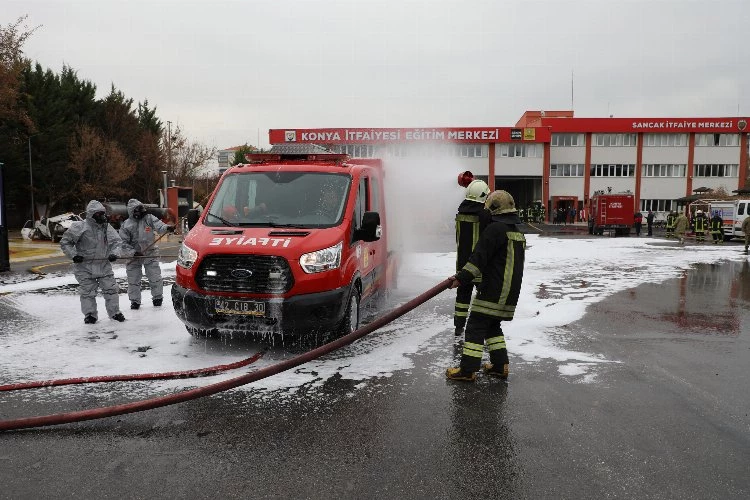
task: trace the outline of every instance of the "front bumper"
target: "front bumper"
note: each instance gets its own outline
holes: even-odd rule
[[[224,297],[208,295],[173,284],[171,293],[174,310],[180,320],[190,327],[201,329],[213,329],[255,332],[272,332],[296,334],[303,334],[315,332],[333,332],[340,324],[346,311],[349,286],[328,291],[291,297],[284,299],[251,299],[265,303],[265,315],[261,317],[219,313],[215,309],[215,299]]]

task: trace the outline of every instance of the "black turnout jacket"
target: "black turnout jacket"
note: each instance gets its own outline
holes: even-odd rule
[[[523,275],[526,241],[518,226],[522,222],[516,213],[508,214],[492,215],[492,221],[481,235],[477,244],[467,262],[457,274],[456,277],[462,285],[468,283],[478,276],[482,276],[482,281],[478,288],[477,293],[471,305],[471,314],[477,314],[503,320],[512,320],[520,293]]]

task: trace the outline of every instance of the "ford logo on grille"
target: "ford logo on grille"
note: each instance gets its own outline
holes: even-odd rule
[[[235,269],[230,272],[230,274],[233,278],[242,279],[250,278],[253,274],[253,270],[243,269]]]

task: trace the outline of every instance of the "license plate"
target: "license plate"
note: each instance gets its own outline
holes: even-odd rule
[[[265,303],[256,301],[215,299],[215,311],[218,313],[243,315],[260,316],[265,316]]]

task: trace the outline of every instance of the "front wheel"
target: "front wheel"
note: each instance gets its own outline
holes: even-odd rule
[[[354,285],[350,294],[346,311],[339,332],[342,336],[353,332],[359,328],[360,320],[360,296],[359,291],[356,285]]]

